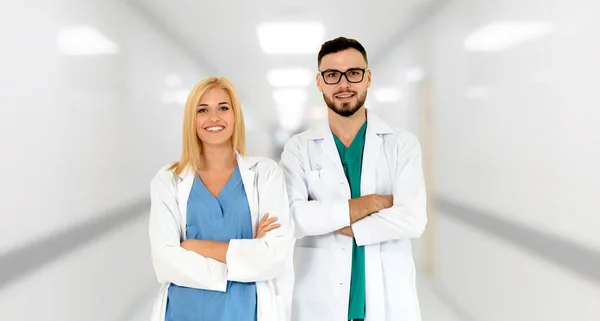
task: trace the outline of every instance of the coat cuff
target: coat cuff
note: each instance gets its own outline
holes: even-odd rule
[[[334,201],[324,201],[324,203],[328,209],[325,214],[330,216],[332,227],[336,230],[349,226],[350,226],[349,200],[336,200]],[[313,222],[314,224],[318,224],[318,222]]]
[[[377,243],[372,238],[374,231],[369,231],[370,226],[366,220],[366,218],[352,224],[352,229],[356,243],[359,246],[372,245],[370,244]]]
[[[226,292],[227,288],[228,276],[227,265],[213,259],[207,258],[208,267],[215,281],[213,286],[215,291]]]
[[[253,251],[253,242],[264,242],[263,240],[255,239],[234,239],[230,240],[228,249],[226,254],[227,268],[227,279],[231,281],[244,282],[257,271],[250,271],[256,266],[261,266],[252,260],[260,261],[261,259],[260,255],[256,255],[256,251]]]

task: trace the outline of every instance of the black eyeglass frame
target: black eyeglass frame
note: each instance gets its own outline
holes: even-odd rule
[[[366,68],[351,68],[343,72],[335,69],[328,69],[324,71],[321,71],[320,73],[325,84],[329,85],[333,85],[337,84],[341,81],[342,77],[345,77],[348,82],[351,83],[359,83],[363,81],[367,70]],[[337,81],[328,83],[324,75],[324,74],[328,72],[337,72],[341,73]],[[347,73],[353,71],[360,71],[362,72],[361,79],[358,81],[350,81],[347,76],[346,73]]]

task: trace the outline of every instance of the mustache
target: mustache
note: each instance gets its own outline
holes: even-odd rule
[[[357,92],[353,91],[346,90],[342,90],[342,91],[337,92],[332,95],[335,95],[347,93],[350,94],[357,94]]]

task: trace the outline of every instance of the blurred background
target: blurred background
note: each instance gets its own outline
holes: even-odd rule
[[[421,140],[429,195],[429,223],[426,233],[414,244],[423,321],[529,321],[600,320],[600,202],[593,196],[600,191],[600,99],[596,92],[600,81],[600,2],[593,0],[443,0],[297,1],[36,0],[2,1],[0,5],[0,179],[0,320],[147,321],[158,287],[150,262],[147,230],[150,181],[161,166],[180,158],[182,110],[189,90],[200,79],[213,74],[231,78],[242,100],[247,126],[249,153],[279,160],[282,146],[289,137],[326,117],[326,107],[314,84],[317,52],[323,41],[339,36],[354,38],[366,46],[374,79],[365,105],[393,125],[413,131]]]

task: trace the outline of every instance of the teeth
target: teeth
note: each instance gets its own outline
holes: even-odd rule
[[[206,128],[207,131],[211,131],[213,132],[220,131],[224,129],[224,127],[218,126],[214,127],[210,127]]]
[[[352,94],[349,94],[345,95],[337,95],[338,98],[348,98],[352,96]]]

